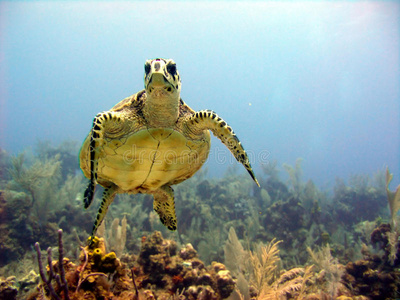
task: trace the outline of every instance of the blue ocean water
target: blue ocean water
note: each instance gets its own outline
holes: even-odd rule
[[[400,69],[399,52],[400,4],[396,1],[374,2],[244,2],[87,2],[83,1],[43,2],[4,2],[0,3],[0,125],[0,147],[13,154],[32,146],[39,140],[49,140],[55,145],[67,139],[82,141],[90,130],[92,120],[96,113],[110,108],[119,101],[143,88],[143,66],[146,59],[158,57],[174,58],[182,78],[182,99],[195,110],[213,109],[231,125],[249,153],[255,172],[261,173],[261,165],[274,162],[294,164],[297,157],[303,157],[304,177],[322,185],[332,183],[336,177],[346,178],[351,174],[363,173],[372,174],[388,164],[396,179],[400,177]],[[221,142],[215,139],[207,166],[211,176],[221,176],[228,165],[236,163]]]

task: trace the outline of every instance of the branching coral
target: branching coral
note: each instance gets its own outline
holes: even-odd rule
[[[248,272],[248,267],[246,264],[246,259],[249,255],[248,251],[245,251],[236,234],[235,230],[232,226],[229,230],[228,239],[225,243],[224,248],[224,253],[225,261],[224,259],[225,264],[231,272],[237,276],[237,275],[241,273]]]
[[[29,210],[26,216],[27,230],[38,232],[39,228],[49,227],[49,220],[56,209],[60,208],[60,202],[53,199],[58,197],[59,191],[58,187],[60,176],[60,166],[59,155],[41,160],[35,157],[32,164],[25,163],[25,157],[23,153],[12,159],[12,167],[8,170],[12,178],[7,187],[8,190],[25,191],[30,197]],[[53,233],[56,227],[51,229]],[[8,227],[13,227],[11,223]]]
[[[37,160],[29,167],[24,166],[24,154],[20,154],[12,159],[12,167],[8,170],[14,182],[23,189],[29,192],[32,198],[32,205],[34,204],[36,199],[36,195],[41,184],[44,179],[48,179],[53,177],[60,171],[60,167],[59,154],[54,157],[43,161]]]
[[[353,175],[350,179],[349,187],[347,186],[343,180],[337,178],[334,190],[333,202],[335,218],[350,226],[366,220],[371,221],[375,220],[380,216],[385,213],[382,203],[386,197],[383,190],[378,190],[370,185],[368,177],[360,175],[357,176]]]
[[[303,191],[302,175],[302,171],[301,164],[303,160],[302,158],[297,158],[296,160],[295,167],[293,167],[288,164],[283,164],[283,166],[288,173],[292,187],[293,192],[296,196],[300,196]]]
[[[100,272],[95,272],[89,273],[84,275],[84,273],[83,271],[85,270],[89,260],[88,255],[86,248],[82,247],[82,251],[84,258],[83,264],[81,268],[80,269],[79,276],[79,280],[77,284],[76,291],[77,293],[82,283],[89,279],[90,277],[99,276],[103,276],[107,277],[108,276],[104,273]],[[98,253],[99,255],[99,250],[97,250],[97,255]],[[100,261],[101,259],[101,254],[100,256]],[[94,251],[95,253],[96,251],[96,250]]]
[[[66,179],[68,174],[74,174],[79,168],[78,158],[77,155],[79,151],[79,144],[75,141],[70,140],[66,140],[54,147],[50,141],[38,141],[36,145],[35,150],[39,159],[43,161],[50,157],[53,157],[58,154],[61,165],[62,178]]]
[[[98,236],[103,237],[107,244],[107,247],[116,253],[117,256],[121,256],[125,248],[126,243],[127,227],[127,220],[125,214],[121,221],[121,225],[119,218],[115,218],[112,222],[110,227],[107,231],[104,224],[107,222],[103,222],[100,226],[98,230]]]
[[[59,190],[58,194],[60,203],[61,202],[67,203],[71,203],[71,204],[75,202],[75,205],[81,205],[81,196],[83,193],[85,186],[86,188],[86,183],[83,179],[83,178],[82,174],[76,174],[74,175],[68,174],[65,181]]]
[[[276,180],[278,180],[279,175],[278,177],[279,172],[277,168],[278,162],[277,164],[277,160],[274,160],[267,163],[261,165],[263,172],[270,177]]]
[[[209,264],[213,261],[219,261],[219,254],[220,247],[223,242],[222,236],[223,234],[221,228],[215,227],[216,228],[211,228],[206,232],[203,233],[203,237],[204,239],[199,242],[197,246],[199,256],[205,263]]]
[[[46,285],[52,297],[58,300],[61,300],[54,287],[52,281],[55,280],[59,289],[63,290],[64,296],[64,300],[69,300],[68,284],[65,277],[64,262],[64,253],[62,239],[62,232],[61,228],[58,232],[59,236],[59,242],[58,240],[59,245],[58,250],[59,248],[59,255],[58,266],[59,274],[55,273],[52,261],[52,250],[50,246],[47,251],[48,255],[49,278],[46,277],[44,269],[41,258],[41,253],[40,246],[38,242],[34,245],[37,253],[39,268],[41,278]]]
[[[330,248],[329,244],[325,244],[327,245],[322,247],[318,252],[314,252],[311,248],[308,247],[307,250],[309,253],[312,260],[315,264],[320,270],[324,271],[326,280],[327,292],[333,297],[337,297],[340,286],[340,282],[345,271],[344,268],[341,268],[336,258],[332,257]]]
[[[11,164],[11,160],[8,153],[5,150],[0,147],[0,188],[3,188],[3,181],[4,181],[9,179],[8,172],[6,172],[9,168]]]
[[[256,299],[260,300],[281,299],[302,299],[307,293],[307,288],[310,283],[314,275],[312,265],[304,268],[294,268],[279,275],[279,268],[280,262],[278,242],[274,239],[266,245],[258,245],[257,250],[248,252],[243,249],[235,234],[233,229],[231,229],[229,239],[225,246],[225,253],[226,261],[236,260],[236,265],[230,265],[237,279],[237,288],[232,299]],[[237,265],[244,265],[239,270]],[[245,278],[245,277],[250,281],[250,287]],[[234,252],[229,254],[228,251]]]
[[[290,270],[283,273],[280,277],[276,279],[274,283],[268,288],[263,289],[257,299],[261,300],[278,299],[303,299],[306,294],[307,284],[312,280],[313,272],[312,273],[313,266],[309,266],[304,268],[294,268]]]
[[[250,281],[259,291],[271,289],[271,285],[277,277],[278,266],[278,262],[280,261],[279,255],[279,251],[278,244],[282,241],[276,241],[274,239],[265,246],[261,245],[258,246],[255,252],[250,251],[249,256],[252,268],[252,272],[250,277]]]
[[[375,246],[384,251],[384,255],[379,259],[385,267],[387,269],[393,267],[400,266],[400,250],[399,235],[397,231],[393,230],[389,224],[380,224],[371,234],[371,243]]]
[[[395,192],[390,191],[389,189],[389,185],[394,175],[389,172],[389,168],[387,168],[386,171],[386,188],[387,196],[389,204],[391,219],[392,225],[394,229],[396,226],[396,215],[400,208],[400,185],[398,185]]]
[[[399,244],[399,233],[396,231],[389,231],[391,232],[387,232],[388,246],[389,253],[388,256],[388,260],[392,266],[394,266],[397,259]]]
[[[113,252],[107,253],[105,247],[103,240],[95,237],[92,245],[82,248],[81,257],[81,264],[77,266],[64,257],[64,250],[62,239],[62,231],[60,228],[59,232],[59,258],[58,262],[52,261],[52,251],[50,246],[47,251],[48,255],[48,279],[46,276],[46,272],[41,259],[41,253],[39,243],[35,244],[38,258],[40,275],[45,285],[40,285],[38,290],[30,295],[28,299],[42,299],[40,294],[49,295],[54,299],[64,300],[73,299],[93,299],[97,298],[102,299],[112,297],[112,293],[109,291],[111,283],[108,280],[108,274],[113,274],[115,289],[119,286],[123,285],[128,279],[126,271],[122,269],[120,261]]]

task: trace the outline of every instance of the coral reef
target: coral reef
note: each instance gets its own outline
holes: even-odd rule
[[[0,299],[9,300],[11,300],[16,299],[18,292],[18,288],[15,284],[16,279],[15,276],[11,276],[7,278],[1,277],[0,278]]]
[[[43,282],[38,287],[27,299],[40,299],[44,295],[57,299],[169,299],[174,295],[179,295],[188,299],[223,299],[229,297],[235,287],[235,282],[230,273],[223,264],[214,262],[211,266],[206,267],[202,261],[198,259],[197,253],[189,243],[178,251],[175,241],[165,240],[160,233],[156,231],[147,238],[143,239],[142,247],[139,255],[126,256],[122,259],[117,258],[114,252],[107,252],[105,246],[104,239],[96,237],[91,245],[82,248],[78,266],[60,254],[59,261],[51,261],[51,250],[48,250],[48,278],[46,277],[43,265],[40,263],[39,268]],[[59,230],[59,250],[61,254],[63,248],[61,234]],[[41,258],[39,245],[37,248],[39,262]],[[132,265],[131,269],[128,265]]]
[[[24,255],[25,251],[31,247],[37,240],[43,241],[44,245],[48,245],[48,239],[54,237],[57,229],[57,224],[47,222],[41,226],[30,216],[31,200],[28,195],[23,192],[19,192],[7,190],[5,191],[0,191],[0,267],[14,260],[20,259]]]
[[[176,243],[173,241],[163,239],[160,232],[155,232],[149,237],[144,239],[140,253],[137,262],[140,265],[134,269],[137,280],[139,286],[149,290],[152,286],[157,287],[154,293],[158,299],[166,299],[171,295],[178,291],[188,299],[220,299],[227,298],[233,290],[235,285],[230,273],[223,264],[214,262],[211,266],[206,267],[202,261],[197,257],[197,253],[190,243],[178,251]]]
[[[175,186],[178,231],[171,233],[162,226],[153,210],[151,197],[144,195],[118,195],[98,233],[100,237],[92,247],[86,246],[86,239],[92,227],[91,214],[95,213],[95,205],[87,211],[82,209],[82,198],[85,182],[82,175],[76,172],[78,165],[74,143],[68,141],[57,147],[45,142],[39,144],[35,154],[28,152],[13,158],[0,149],[0,273],[3,290],[20,299],[27,299],[26,292],[37,286],[40,278],[33,244],[38,241],[45,250],[57,241],[57,228],[63,229],[64,251],[63,268],[70,298],[137,299],[219,299],[225,297],[232,299],[340,299],[379,299],[379,295],[389,298],[400,291],[398,270],[400,264],[398,215],[398,190],[390,191],[389,186],[392,176],[388,170],[382,170],[372,177],[364,174],[351,176],[348,180],[337,179],[332,191],[322,190],[310,180],[304,181],[301,167],[305,162],[298,158],[293,167],[286,163],[281,167],[274,161],[262,166],[263,176],[258,176],[262,188],[255,188],[252,182],[233,167],[220,179],[209,179],[206,170],[200,170],[193,178]],[[53,275],[51,282],[57,295],[63,299],[62,284],[57,283],[61,269],[58,261],[52,261]],[[46,284],[41,283],[32,295],[32,299],[42,299],[51,294]],[[51,268],[47,266],[43,271],[48,277]],[[260,267],[269,256],[267,268]],[[100,201],[99,193],[93,201]]]
[[[381,212],[384,208],[380,205],[386,202],[386,196],[384,191],[376,189],[364,182],[368,180],[361,176],[352,176],[352,184],[347,187],[343,180],[337,179],[335,188],[334,189],[334,194],[333,201],[335,209],[335,219],[339,219],[347,225],[351,226],[359,222],[367,220],[372,221],[385,213]]]
[[[371,235],[371,243],[377,248],[384,251],[383,253],[380,252],[372,253],[368,247],[364,246],[362,253],[364,258],[355,262],[349,262],[346,266],[346,274],[344,280],[348,286],[351,286],[354,295],[368,295],[369,299],[392,299],[396,298],[400,290],[400,272],[398,268],[400,265],[400,246],[397,238],[394,242],[388,238],[388,234],[392,232],[389,224],[382,224],[374,230]],[[394,251],[394,254],[390,253]],[[393,255],[395,258],[391,258]]]
[[[85,184],[82,181],[82,175],[68,174],[63,181],[60,176],[62,163],[60,153],[54,151],[54,156],[50,157],[40,152],[36,157],[24,153],[12,158],[2,153],[2,167],[8,166],[7,170],[1,169],[2,179],[8,179],[7,182],[2,181],[0,192],[0,267],[4,266],[23,257],[27,249],[33,249],[33,244],[38,241],[47,248],[55,238],[59,226],[69,233],[76,229],[79,235],[83,236],[83,230],[88,231],[91,226],[90,221],[85,219],[85,213],[77,203],[77,195],[82,193]],[[74,228],[69,224],[81,224],[81,228]],[[71,168],[73,170],[74,174],[77,168]]]
[[[313,264],[302,267],[295,267],[285,271],[281,269],[278,244],[273,240],[265,246],[260,245],[255,253],[245,251],[241,245],[235,233],[231,231],[225,248],[226,252],[226,265],[231,267],[237,279],[237,288],[235,292],[239,298],[248,299],[371,299],[395,299],[400,289],[400,273],[391,263],[387,252],[390,242],[386,237],[388,230],[388,224],[383,224],[371,234],[371,243],[379,244],[379,247],[387,250],[383,255],[371,254],[366,245],[362,252],[364,258],[355,262],[349,262],[345,265],[340,264],[337,258],[332,257],[332,251],[328,244],[315,251],[309,248],[310,260]],[[397,256],[400,255],[400,249],[397,245]],[[240,259],[234,264],[234,259]],[[394,265],[398,266],[397,259]]]

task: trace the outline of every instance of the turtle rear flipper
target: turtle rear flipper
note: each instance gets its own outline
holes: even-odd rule
[[[91,180],[89,180],[89,184],[84,193],[84,198],[83,200],[84,204],[84,208],[87,209],[90,205],[92,202],[94,197],[95,187],[95,182],[94,182]]]
[[[113,202],[116,194],[117,188],[117,186],[113,184],[109,187],[105,188],[103,193],[101,205],[100,206],[95,220],[91,234],[91,240],[93,240],[95,234],[98,228],[101,224],[108,210],[109,205]]]
[[[203,110],[193,114],[186,123],[186,128],[189,134],[191,133],[195,135],[201,134],[203,130],[210,130],[213,134],[215,136],[220,139],[223,144],[225,144],[232,154],[233,154],[237,161],[241,163],[246,169],[252,178],[258,186],[260,186],[255,176],[251,166],[250,162],[246,153],[238,138],[230,126],[221,118],[214,112],[210,110]]]
[[[158,214],[163,225],[167,227],[169,230],[174,231],[177,229],[177,220],[175,210],[174,194],[173,189],[169,186],[164,186],[151,193],[154,195],[153,208]]]

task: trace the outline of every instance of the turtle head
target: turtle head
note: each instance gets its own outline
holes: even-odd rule
[[[172,59],[168,59],[156,58],[157,59],[147,60],[144,67],[145,71],[144,79],[146,92],[148,95],[158,97],[158,96],[165,97],[174,97],[180,98],[181,82],[179,74],[176,67],[176,63]]]

